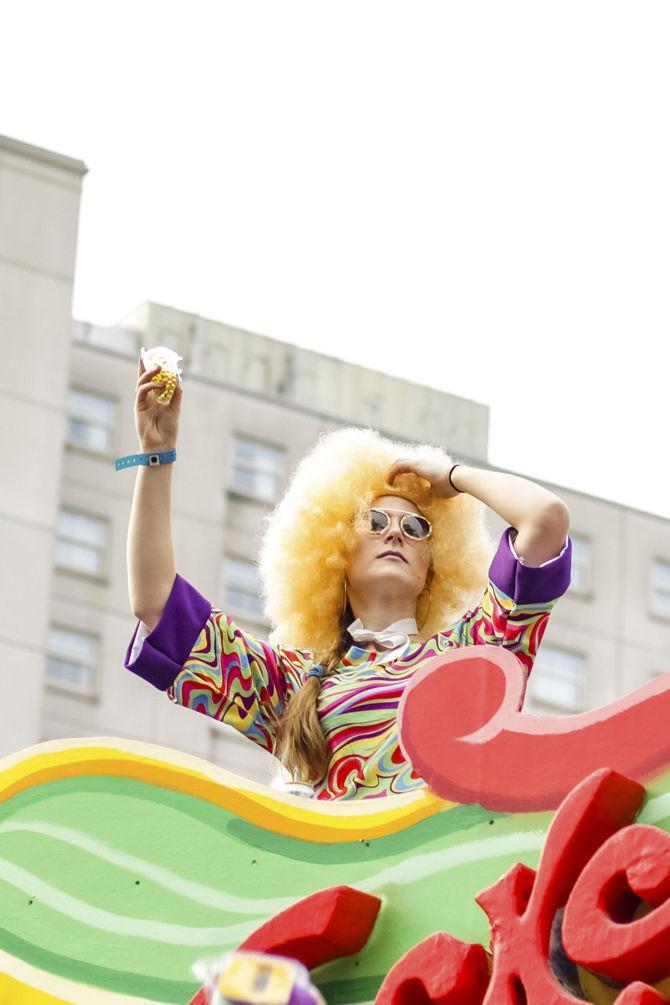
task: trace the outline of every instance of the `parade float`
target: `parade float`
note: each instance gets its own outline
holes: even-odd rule
[[[572,716],[540,717],[520,712],[526,677],[516,656],[498,646],[476,645],[440,655],[418,671],[400,703],[399,728],[402,748],[427,784],[423,790],[375,799],[337,802],[301,799],[247,780],[191,755],[151,744],[106,737],[44,742],[0,760],[0,1004],[199,1005],[208,999],[193,969],[197,961],[240,951],[296,960],[328,1005],[550,1005],[580,1001],[637,1005],[670,1002],[670,742],[665,729],[670,709],[670,673],[606,707]]]

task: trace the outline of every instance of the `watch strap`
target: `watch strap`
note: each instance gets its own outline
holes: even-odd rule
[[[115,464],[116,470],[138,465],[151,466],[170,463],[176,460],[176,449],[163,451],[139,453],[124,456],[116,459]]]

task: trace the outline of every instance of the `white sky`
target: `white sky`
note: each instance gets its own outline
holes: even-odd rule
[[[90,2],[23,0],[4,4],[0,45],[0,133],[85,160],[73,315],[101,324],[113,324],[144,299],[153,299],[490,404],[490,462],[520,473],[670,517],[670,463],[667,439],[670,219],[670,6],[664,2],[548,2],[413,0],[258,0]]]

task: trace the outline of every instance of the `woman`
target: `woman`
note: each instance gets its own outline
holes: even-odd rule
[[[569,586],[571,549],[568,508],[559,497],[524,478],[457,464],[441,448],[393,443],[371,430],[349,428],[322,437],[296,469],[283,500],[268,519],[259,560],[267,611],[275,626],[267,643],[244,631],[176,573],[171,545],[170,510],[171,464],[139,468],[127,540],[131,607],[139,620],[126,654],[125,666],[167,694],[170,700],[225,722],[279,758],[289,778],[311,782],[317,799],[372,798],[424,786],[398,745],[396,713],[405,686],[427,659],[456,646],[490,642],[511,649],[530,672],[552,606]],[[145,372],[139,361],[135,423],[143,452],[175,449],[181,395],[179,384],[167,407],[149,398],[154,371]],[[484,519],[487,505],[509,524],[495,549]],[[156,540],[170,542],[169,548],[155,549]]]

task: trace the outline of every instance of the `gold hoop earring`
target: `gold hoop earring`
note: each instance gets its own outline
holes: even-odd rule
[[[431,592],[429,587],[425,587],[421,592],[420,596],[427,591],[428,595],[428,607],[424,618],[419,628],[420,631],[426,623],[430,609],[431,603]],[[418,599],[417,601],[417,608],[418,606]]]
[[[346,578],[343,581],[343,596],[342,615],[346,614],[347,602],[347,595]]]

